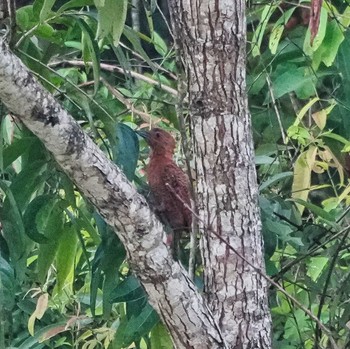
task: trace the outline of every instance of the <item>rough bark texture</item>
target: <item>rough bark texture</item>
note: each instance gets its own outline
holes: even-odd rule
[[[171,0],[170,5],[176,43],[183,63],[187,78],[194,152],[194,159],[197,178],[197,201],[200,218],[201,248],[205,272],[205,290],[208,303],[223,333],[224,339],[230,348],[271,348],[270,333],[271,321],[268,308],[267,285],[263,278],[209,231],[211,229],[216,232],[256,267],[264,270],[260,215],[258,207],[258,190],[254,165],[251,128],[245,91],[245,16],[244,12],[245,0]]]
[[[18,59],[8,49],[4,43],[0,41],[0,99],[12,113],[19,117],[30,130],[40,138],[62,168],[76,184],[84,195],[91,201],[109,224],[115,228],[127,251],[131,265],[148,293],[150,302],[168,327],[177,348],[194,348],[198,349],[213,348],[226,348],[212,315],[196,288],[188,278],[186,272],[178,263],[174,263],[166,247],[162,242],[163,230],[161,225],[149,208],[144,198],[139,195],[120,170],[106,158],[104,154],[81,129],[74,120],[35,80]]]

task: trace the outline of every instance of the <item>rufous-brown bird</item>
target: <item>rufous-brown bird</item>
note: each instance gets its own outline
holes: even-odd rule
[[[149,131],[137,131],[141,137],[145,138],[151,149],[150,157],[150,161],[146,171],[150,190],[154,200],[155,210],[159,215],[164,224],[168,224],[172,229],[174,233],[172,245],[174,249],[174,257],[178,258],[178,243],[181,232],[190,231],[192,220],[192,215],[189,208],[191,206],[188,176],[174,163],[173,157],[176,144],[175,140],[170,133],[159,128],[154,128]]]

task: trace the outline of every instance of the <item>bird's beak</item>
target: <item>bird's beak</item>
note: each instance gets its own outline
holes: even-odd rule
[[[139,136],[143,138],[148,142],[148,141],[150,137],[150,132],[145,130],[138,130],[140,131],[136,131],[136,134],[140,135]]]

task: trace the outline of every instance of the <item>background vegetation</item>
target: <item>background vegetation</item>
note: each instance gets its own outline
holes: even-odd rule
[[[349,348],[350,306],[349,194],[350,108],[350,4],[341,0],[323,2],[317,34],[311,46],[308,24],[310,2],[250,1],[248,5],[247,88],[255,138],[256,162],[260,187],[260,202],[263,224],[267,273],[330,329],[340,348]],[[122,244],[56,164],[40,142],[2,107],[0,129],[0,218],[2,231],[0,235],[0,346],[20,349],[71,348],[93,349],[98,348],[173,348],[167,332],[148,303],[146,295],[129,269]],[[11,38],[13,50],[43,84],[64,106],[116,164],[123,168],[127,176],[142,192],[147,193],[143,171],[148,148],[135,136],[134,129],[156,125],[177,133],[180,127],[175,108],[178,73],[165,1],[106,0],[104,9],[100,0],[36,0],[19,3],[16,32]],[[270,299],[274,329],[274,349],[327,348],[327,338],[317,323],[271,286]],[[197,283],[200,288],[200,265],[197,269]],[[180,146],[176,157],[182,159]]]

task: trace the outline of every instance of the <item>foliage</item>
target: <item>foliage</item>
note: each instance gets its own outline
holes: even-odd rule
[[[267,273],[329,328],[340,348],[349,347],[349,273],[348,228],[350,127],[348,113],[350,106],[350,31],[350,5],[340,0],[324,2],[320,14],[320,22],[312,44],[307,15],[310,3],[303,0],[299,2],[265,1],[248,2],[248,47],[247,70],[248,92],[253,125],[264,239]],[[173,348],[170,339],[139,283],[131,274],[122,245],[116,236],[55,163],[40,142],[11,115],[1,108],[0,185],[0,218],[2,230],[0,237],[0,346],[21,349],[60,348]],[[179,127],[175,112],[176,90],[175,59],[167,23],[159,5],[154,0],[142,2],[140,18],[141,30],[132,22],[130,13],[134,10],[126,0],[34,0],[17,10],[17,27],[13,40],[13,50],[44,85],[64,106],[105,152],[143,192],[147,192],[143,172],[146,149],[133,130],[156,124],[173,131]],[[284,295],[272,288],[270,300],[274,326],[274,349],[327,348],[328,337],[313,320]]]
[[[340,349],[350,346],[348,300],[348,242],[349,166],[349,142],[348,111],[350,106],[348,98],[349,62],[348,57],[350,45],[349,16],[350,7],[343,1],[327,1],[321,6],[320,20],[313,44],[310,39],[309,10],[310,3],[306,1],[284,3],[280,1],[266,3],[258,1],[250,4],[248,20],[248,84],[250,105],[254,130],[257,159],[265,159],[264,163],[257,163],[261,194],[260,201],[266,250],[267,271],[287,291],[329,328]],[[328,338],[319,325],[280,292],[273,289],[270,299],[274,325],[274,348],[329,348]]]
[[[144,290],[130,272],[124,248],[118,238],[55,163],[43,146],[14,116],[1,109],[0,189],[1,197],[0,218],[2,229],[0,248],[0,311],[1,317],[0,346],[21,349],[58,348],[80,348],[84,349],[105,348],[173,348],[170,338],[156,313],[148,303]],[[126,16],[131,9],[126,0],[72,0],[68,1],[34,0],[17,10],[17,29],[14,35],[12,49],[32,71],[45,87],[56,97],[113,161],[124,170],[126,176],[144,190],[143,163],[139,162],[139,139],[133,130],[139,125],[147,126],[160,122],[170,129],[170,121],[175,122],[174,55],[162,37],[170,34],[154,31],[153,17],[163,18],[159,8],[146,6],[140,17],[144,22],[142,33],[133,28],[132,22]]]

